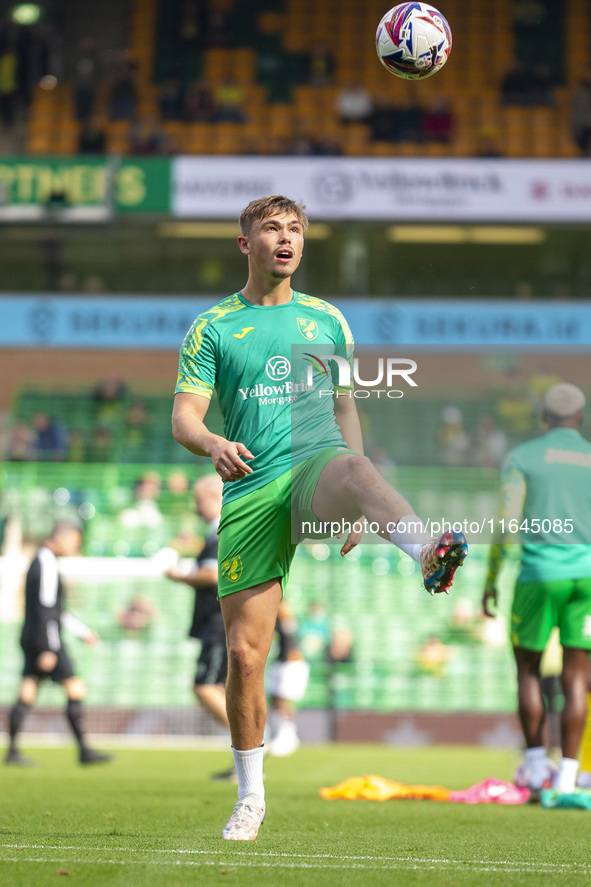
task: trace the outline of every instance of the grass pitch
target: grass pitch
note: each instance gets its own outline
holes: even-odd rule
[[[591,815],[584,811],[545,810],[533,805],[515,808],[406,801],[371,802],[323,801],[317,791],[350,776],[374,773],[406,782],[436,783],[461,789],[492,775],[509,779],[517,759],[513,753],[467,748],[428,748],[412,750],[356,745],[306,747],[288,759],[266,759],[267,818],[255,843],[223,842],[219,836],[237,797],[235,785],[211,782],[208,774],[230,766],[229,752],[120,750],[114,763],[85,769],[76,764],[73,749],[29,749],[38,766],[30,769],[0,768],[0,887],[42,887],[59,884],[61,877],[81,887],[219,885],[242,887],[304,887],[422,885],[449,887],[588,884],[591,880]]]

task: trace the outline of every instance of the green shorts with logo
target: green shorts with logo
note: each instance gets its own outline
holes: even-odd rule
[[[330,447],[298,464],[264,486],[224,505],[218,530],[219,541],[218,552],[219,571],[218,596],[222,597],[278,578],[284,588],[301,533],[300,528],[304,522],[318,523],[312,509],[312,501],[319,477],[326,465],[336,457],[347,453],[357,455],[354,451],[337,447]],[[320,533],[316,534],[308,533],[304,535],[320,537]],[[330,534],[322,533],[323,538]]]
[[[571,579],[542,582],[521,582],[516,583],[511,618],[511,638],[513,645],[529,650],[540,652],[545,649],[554,626],[559,628],[561,645],[574,648],[591,650],[591,577],[580,579]]]

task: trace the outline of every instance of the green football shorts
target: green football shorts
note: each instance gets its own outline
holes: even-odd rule
[[[346,453],[357,454],[345,448],[330,447],[298,464],[262,487],[224,505],[218,530],[219,541],[218,552],[219,573],[218,584],[218,597],[222,597],[260,584],[279,577],[284,588],[300,535],[298,529],[304,521],[317,521],[312,510],[312,499],[322,470],[333,458]],[[295,525],[292,533],[292,519]]]
[[[545,582],[516,583],[511,618],[511,638],[513,645],[525,649],[540,652],[544,650],[554,627],[559,627],[561,645],[573,648],[591,650],[591,577],[579,579],[557,580]]]

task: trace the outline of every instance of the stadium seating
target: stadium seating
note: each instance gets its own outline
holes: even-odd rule
[[[384,10],[381,0],[327,2],[320,4],[312,0],[286,0],[281,4],[230,1],[220,6],[228,11],[224,36],[230,46],[178,42],[180,0],[158,4],[157,0],[130,1],[130,50],[139,67],[139,115],[158,111],[158,84],[172,76],[186,83],[202,77],[212,88],[229,78],[245,89],[245,123],[220,131],[218,123],[166,123],[164,128],[173,138],[174,151],[190,153],[284,152],[302,129],[331,142],[345,155],[464,156],[480,154],[484,140],[494,142],[503,155],[511,157],[577,157],[569,126],[570,96],[590,61],[591,15],[588,5],[569,0],[553,5],[551,22],[524,43],[523,35],[514,33],[512,0],[490,0],[486,4],[457,0],[451,20],[455,46],[443,74],[414,85],[387,75],[377,61],[373,47],[375,27]],[[420,144],[371,142],[368,127],[340,125],[333,109],[337,91],[352,80],[359,80],[374,96],[387,95],[395,102],[412,91],[425,105],[438,96],[447,98],[456,118],[455,134],[450,144]],[[50,152],[66,154],[76,151],[79,126],[73,119],[69,84],[63,84],[51,93],[38,89],[33,96],[27,130],[26,150],[34,155]],[[559,76],[554,105],[546,108],[502,107],[499,97],[499,84],[516,56],[529,59],[531,39]],[[316,44],[326,46],[333,57],[334,69],[331,82],[319,86],[306,83],[306,56]],[[129,152],[128,123],[106,122],[109,152]],[[104,116],[106,91],[100,91],[96,111]],[[491,33],[504,39],[490,39]]]

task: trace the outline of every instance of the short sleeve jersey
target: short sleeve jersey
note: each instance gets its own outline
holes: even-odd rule
[[[525,482],[525,498],[521,517],[531,525],[532,520],[539,521],[539,531],[521,532],[522,550],[520,581],[529,582],[584,578],[591,576],[591,444],[574,428],[554,428],[544,435],[516,447],[509,456],[503,468],[503,478],[508,478],[512,472],[517,472]],[[565,532],[565,520],[572,521],[573,532]]]
[[[239,292],[222,301],[198,317],[187,334],[180,351],[179,371],[176,392],[193,393],[210,399],[216,390],[224,423],[224,433],[227,439],[243,443],[255,456],[250,462],[254,473],[224,486],[224,504],[270,482],[296,464],[328,447],[346,447],[334,415],[333,395],[336,389],[342,395],[351,394],[352,384],[353,341],[350,330],[340,310],[324,301],[295,291],[290,302],[275,306],[252,305]]]
[[[53,552],[42,546],[31,564],[27,574],[25,588],[25,617],[21,637],[21,644],[25,647],[38,652],[49,651],[57,652],[61,647],[61,623],[64,595],[64,588],[58,568],[58,560]]]

